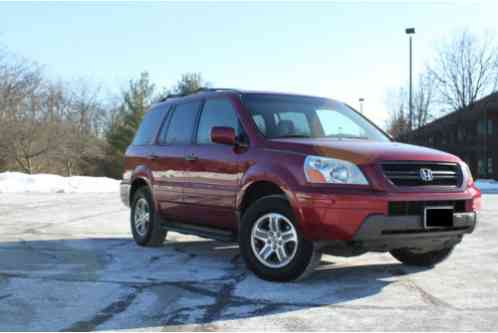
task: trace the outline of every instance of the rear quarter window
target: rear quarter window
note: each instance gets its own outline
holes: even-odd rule
[[[145,113],[142,121],[138,129],[132,142],[132,145],[144,145],[151,144],[164,118],[164,116],[167,112],[169,106],[158,106]]]

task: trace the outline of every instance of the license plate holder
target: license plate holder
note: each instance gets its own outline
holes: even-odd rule
[[[454,212],[454,206],[437,206],[435,207],[424,207],[424,217],[423,221],[425,229],[439,229],[450,228],[454,226],[453,216]]]

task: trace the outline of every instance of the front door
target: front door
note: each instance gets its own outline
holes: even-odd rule
[[[187,180],[184,187],[184,202],[186,206],[188,218],[194,223],[207,224],[216,227],[232,229],[236,228],[235,202],[237,194],[240,188],[240,156],[244,153],[244,149],[232,146],[212,143],[210,137],[211,129],[216,126],[232,127],[240,133],[237,113],[230,99],[223,97],[215,97],[206,100],[198,122],[198,127],[194,137],[194,143],[186,148],[186,162]]]

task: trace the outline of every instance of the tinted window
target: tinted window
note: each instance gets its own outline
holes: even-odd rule
[[[212,99],[206,101],[201,115],[197,137],[197,143],[202,144],[207,144],[212,143],[210,137],[211,129],[216,126],[231,127],[237,131],[238,125],[238,120],[234,109],[230,101],[226,99]]]
[[[143,145],[152,143],[152,141],[162,121],[163,117],[167,110],[168,106],[163,106],[161,107],[156,107],[145,113],[144,117],[135,135],[132,145]]]
[[[190,143],[191,141],[192,134],[196,115],[199,109],[200,102],[192,102],[178,105],[175,109],[171,118],[166,137],[165,143],[170,144],[177,144]]]

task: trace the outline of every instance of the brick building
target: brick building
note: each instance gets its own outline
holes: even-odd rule
[[[458,156],[466,162],[470,167],[475,178],[498,178],[498,91],[481,99],[469,107],[453,112],[403,136],[397,139],[400,141],[434,148],[448,152]]]

